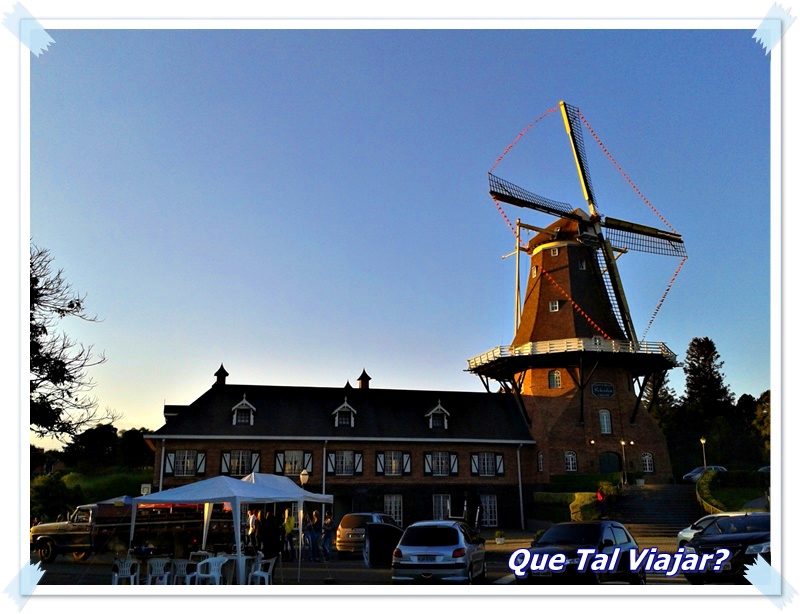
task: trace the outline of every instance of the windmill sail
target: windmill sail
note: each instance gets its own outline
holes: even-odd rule
[[[651,227],[613,218],[605,217],[601,225],[607,229],[607,237],[615,248],[671,256],[686,257],[685,246],[681,235]]]
[[[525,208],[529,208],[560,217],[578,220],[583,219],[580,215],[574,212],[574,208],[568,204],[543,197],[522,188],[489,172],[489,192],[492,197],[502,202]]]

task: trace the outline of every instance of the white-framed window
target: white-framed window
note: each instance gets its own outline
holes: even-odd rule
[[[332,413],[334,417],[334,425],[338,428],[353,428],[355,425],[356,410],[351,406],[349,404],[345,396],[344,403],[334,410]]]
[[[537,471],[539,472],[543,472],[544,470],[544,456],[543,452],[540,451],[537,455]]]
[[[431,452],[431,471],[433,476],[450,476],[450,452]]]
[[[444,520],[449,519],[451,513],[450,500],[450,494],[433,494],[433,514],[432,518],[435,520]]]
[[[384,513],[391,516],[399,526],[403,526],[403,514],[402,495],[396,494],[388,494],[384,496]]]
[[[354,451],[335,451],[335,474],[338,475],[350,476],[354,474]]]
[[[428,418],[429,424],[429,428],[434,429],[448,429],[448,424],[449,412],[441,405],[441,401],[439,401],[436,406],[425,414],[425,417]]]
[[[248,425],[253,425],[254,423],[255,407],[246,400],[246,395],[243,395],[242,400],[232,408],[232,424],[237,426]]]
[[[403,453],[400,451],[386,451],[385,456],[384,475],[389,476],[401,476],[403,473]]]
[[[550,370],[548,373],[548,387],[551,389],[556,389],[561,388],[561,375],[559,370]]]
[[[478,455],[478,474],[481,476],[494,476],[496,473],[496,455],[492,452],[480,452]]]
[[[230,463],[229,468],[231,476],[245,476],[251,472],[251,450],[231,450],[230,455]]]
[[[531,267],[531,276],[532,278],[536,278],[537,277],[539,272],[539,268],[538,265],[535,265]]]
[[[598,413],[599,425],[601,434],[612,434],[612,429],[611,412],[606,409],[601,409]]]
[[[548,304],[549,306],[549,311],[552,312],[558,312],[560,308],[560,301],[558,300],[550,300]]]
[[[197,466],[196,462],[197,458],[197,450],[175,450],[174,473],[175,477],[186,477],[195,475]]]
[[[482,511],[482,517],[481,524],[485,527],[494,527],[498,526],[497,503],[497,495],[480,495]]]
[[[654,457],[652,453],[648,452],[645,452],[641,454],[642,469],[643,473],[652,473],[655,471],[654,466]]]
[[[284,453],[284,457],[283,474],[287,476],[299,476],[304,466],[304,454],[302,450],[286,450]]]
[[[555,256],[554,257],[559,255],[559,248],[557,247],[553,247],[555,248],[551,248],[550,251],[551,256]]]
[[[573,451],[567,451],[564,453],[565,467],[565,471],[570,472],[576,472],[578,469],[577,454]]]

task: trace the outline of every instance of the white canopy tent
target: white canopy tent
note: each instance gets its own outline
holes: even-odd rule
[[[237,555],[237,577],[242,581],[244,577],[244,556],[241,544],[241,504],[249,503],[297,502],[300,513],[300,536],[302,540],[302,513],[304,502],[333,503],[333,496],[311,493],[298,486],[288,477],[267,474],[253,473],[240,480],[226,476],[219,476],[135,498],[133,501],[129,548],[132,546],[135,527],[136,511],[139,504],[158,503],[204,503],[204,520],[202,548],[205,550],[213,503],[229,503],[232,509],[235,542]],[[300,566],[298,562],[298,582],[300,577]]]

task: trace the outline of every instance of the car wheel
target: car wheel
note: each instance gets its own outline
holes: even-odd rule
[[[644,571],[634,574],[629,583],[632,585],[646,585],[646,575]]]
[[[38,549],[40,558],[43,562],[50,563],[54,561],[57,555],[54,543],[50,539],[46,539],[39,542]]]
[[[370,553],[371,548],[370,547],[370,540],[368,536],[366,536],[365,539],[362,553],[363,555],[363,559],[365,567],[370,568],[372,567]]]
[[[487,570],[486,561],[485,559],[482,561],[481,572],[478,577],[479,582],[484,583],[486,582],[487,574]]]

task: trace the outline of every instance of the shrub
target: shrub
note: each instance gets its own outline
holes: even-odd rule
[[[30,491],[30,500],[31,504],[30,515],[42,521],[55,521],[60,514],[65,520],[69,512],[76,506],[83,503],[84,494],[79,486],[70,487],[63,481],[59,475],[53,474],[37,477],[31,482]]]

